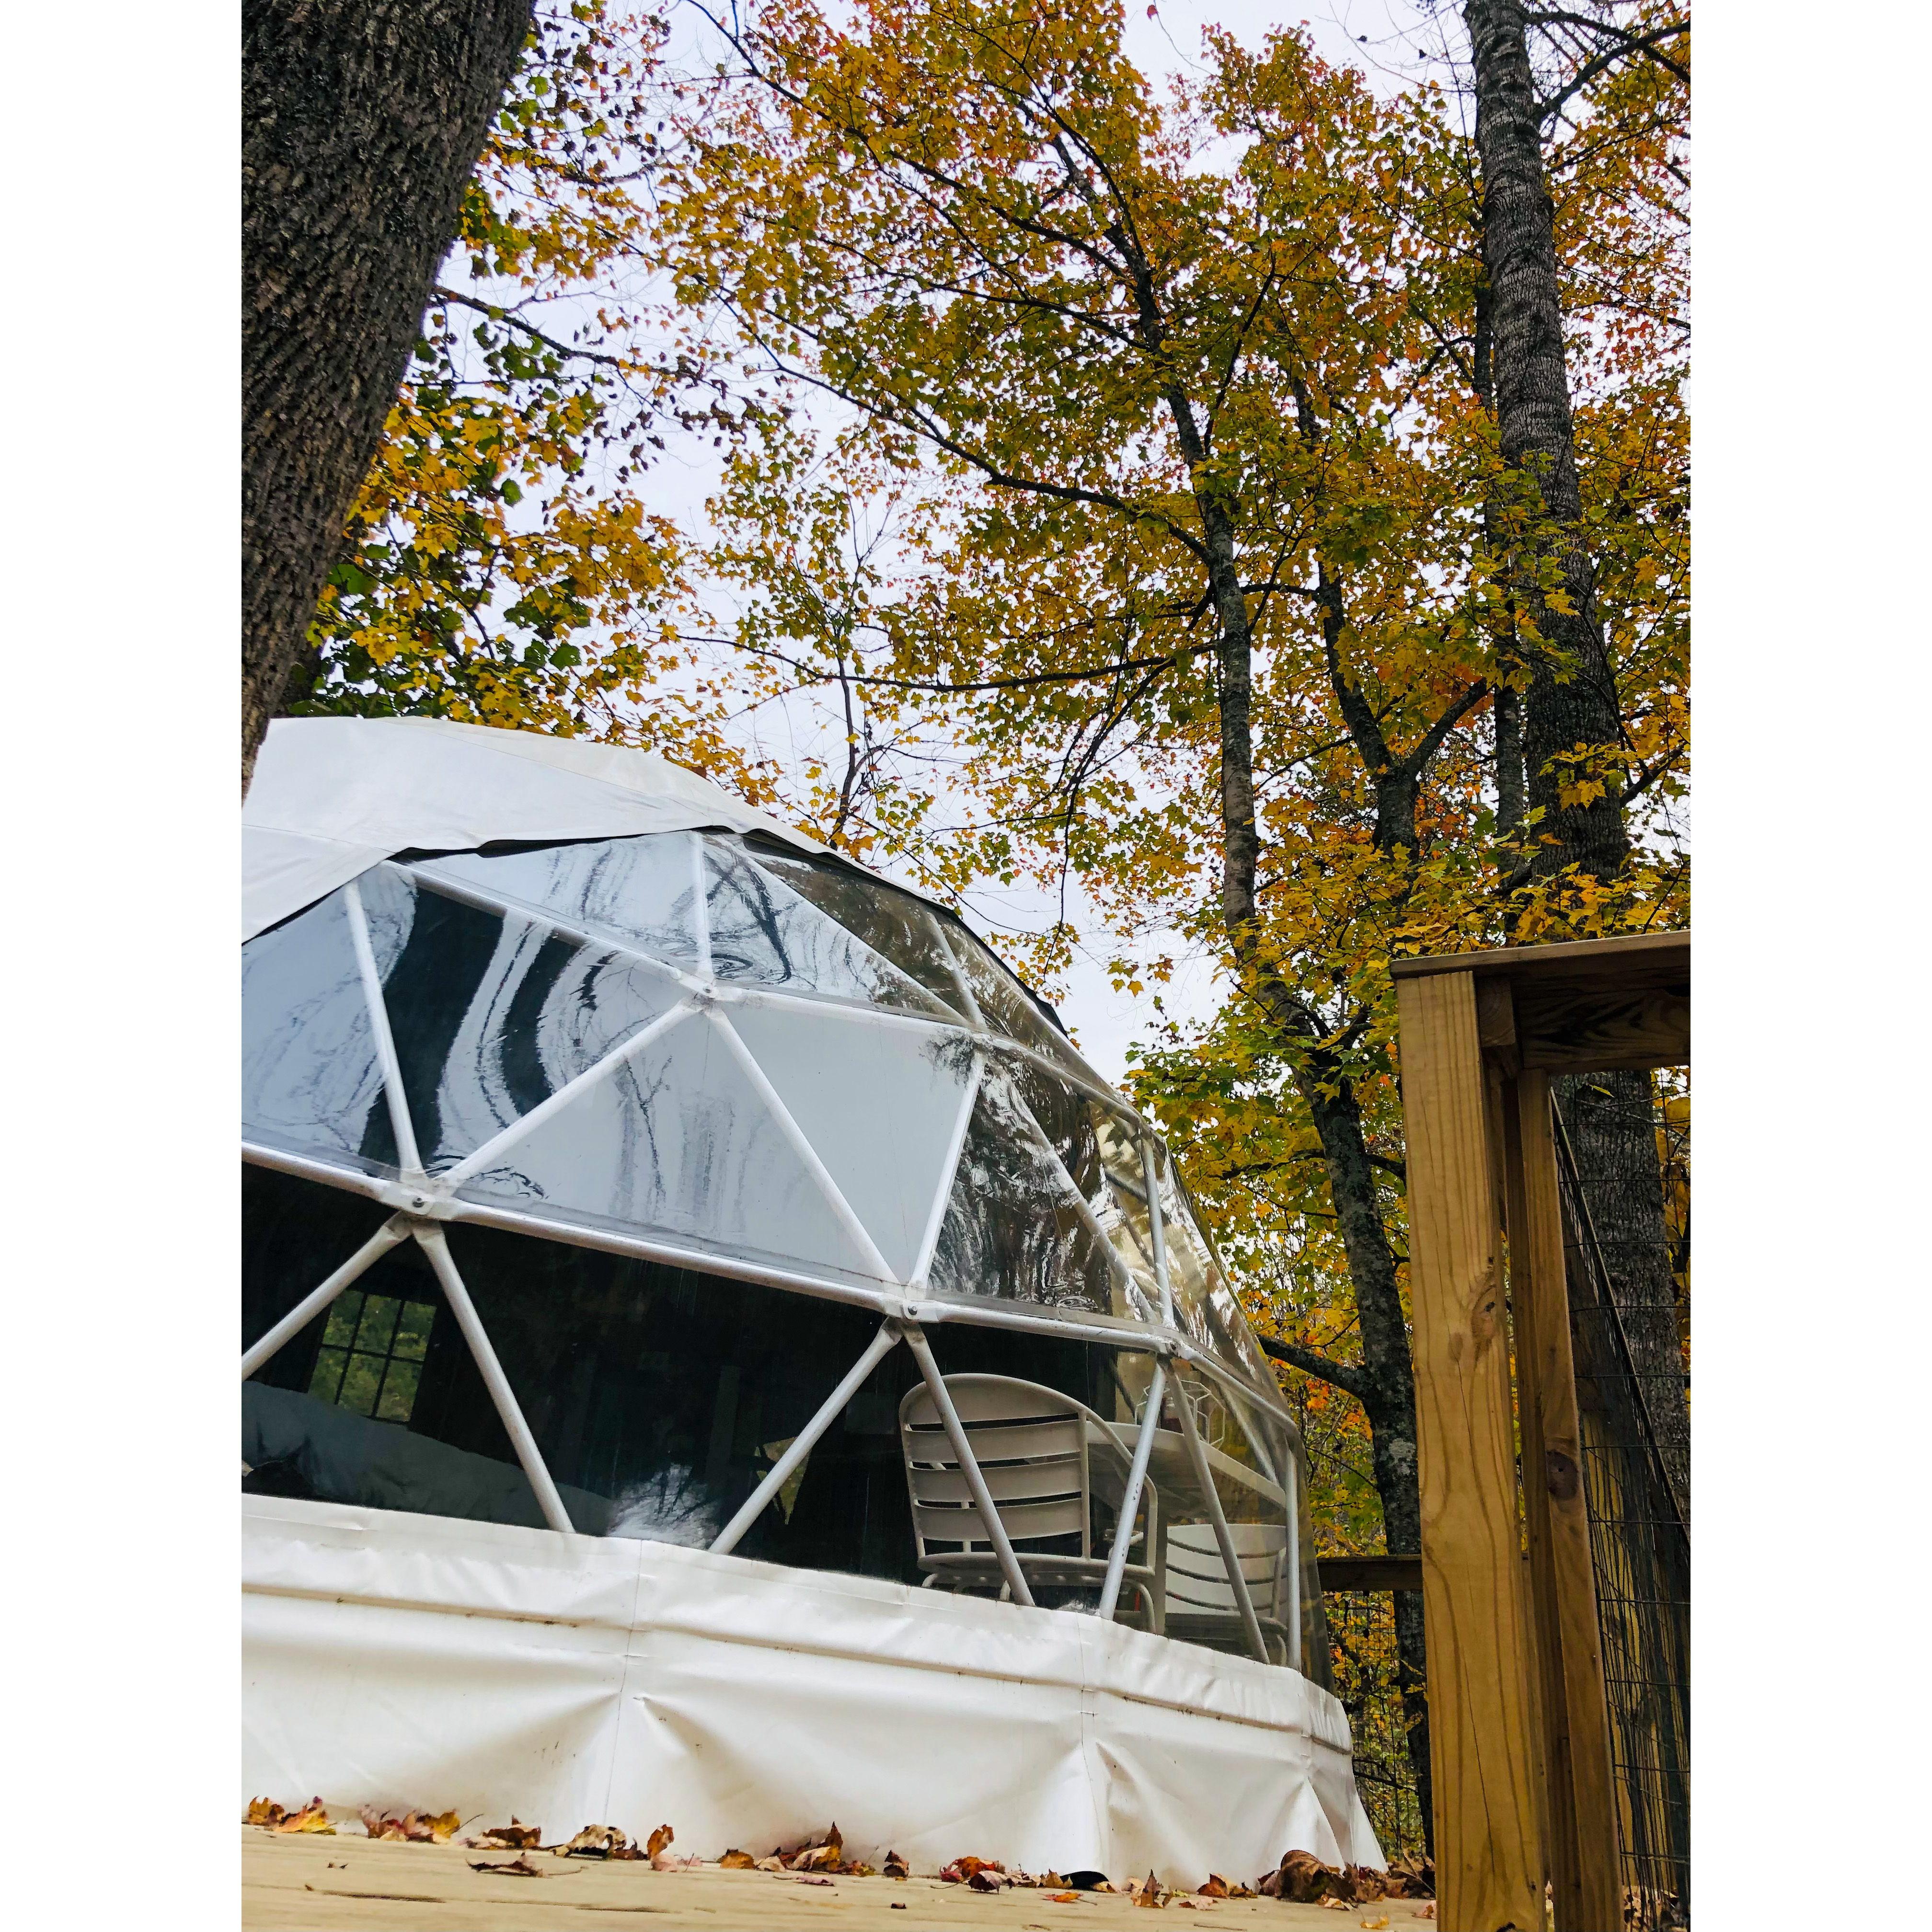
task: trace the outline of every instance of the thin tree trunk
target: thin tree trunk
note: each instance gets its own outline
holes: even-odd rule
[[[1593,575],[1585,545],[1552,216],[1521,0],[1466,0],[1478,102],[1484,261],[1490,294],[1490,357],[1499,440],[1506,464],[1534,483],[1544,517],[1523,538],[1510,574],[1516,609],[1536,634],[1516,639],[1530,676],[1522,706],[1522,753],[1527,803],[1543,811],[1533,874],[1546,878],[1571,867],[1600,880],[1617,874],[1630,856],[1622,797],[1622,761],[1613,758],[1603,794],[1587,802],[1564,802],[1562,760],[1580,748],[1616,748],[1624,742],[1608,650],[1594,610]],[[1688,1418],[1647,1076],[1618,1074],[1559,1083],[1586,1198],[1601,1239],[1632,1353],[1647,1382],[1660,1448],[1688,1523]],[[1556,562],[1570,608],[1558,610],[1539,588],[1540,566]]]
[[[243,23],[243,531],[242,770],[245,791],[262,734],[280,704],[418,334],[435,272],[456,232],[462,195],[531,26],[532,0],[245,0]]]

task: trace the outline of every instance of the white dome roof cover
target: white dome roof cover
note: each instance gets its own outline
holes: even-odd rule
[[[1157,1140],[1126,1102],[1092,1071],[1018,981],[958,920],[650,753],[436,721],[281,720],[266,741],[244,814],[244,1144],[250,1157],[446,1218],[475,1220],[892,1307],[914,1298],[1030,1304],[1034,1317],[1130,1330],[1162,1326],[1163,1259],[1178,1326],[1213,1365],[1272,1395],[1274,1383]],[[1165,1255],[1158,1258],[1147,1202],[1155,1176]]]

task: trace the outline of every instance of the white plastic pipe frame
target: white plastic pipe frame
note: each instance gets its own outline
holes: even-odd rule
[[[902,1297],[766,1265],[740,1264],[676,1244],[590,1232],[536,1216],[456,1201],[454,1189],[675,1026],[700,1013],[718,1031],[841,1223],[884,1282],[894,1276],[867,1230],[722,1010],[734,1004],[813,1006],[819,1001],[765,989],[720,986],[712,973],[702,838],[692,833],[698,974],[566,924],[537,908],[438,875],[431,868],[385,862],[412,883],[496,914],[526,919],[562,939],[620,955],[678,985],[688,995],[440,1176],[423,1170],[358,884],[344,888],[345,905],[401,1171],[397,1184],[385,1184],[264,1148],[243,1148],[258,1163],[372,1194],[399,1211],[242,1355],[242,1378],[248,1379],[390,1249],[412,1238],[424,1250],[549,1527],[572,1533],[567,1511],[448,1248],[441,1222],[470,1220],[880,1308],[886,1318],[878,1334],[710,1547],[720,1555],[734,1549],[887,1353],[903,1340],[920,1365],[1012,1598],[1031,1607],[1034,1598],[920,1324],[950,1319],[1083,1339],[1125,1352],[1156,1357],[1098,1610],[1113,1618],[1166,1390],[1168,1363],[1189,1364],[1294,1425],[1277,1394],[1252,1387],[1178,1331],[1166,1257],[1155,1137],[1150,1124],[1102,1082],[988,1028],[944,926],[932,920],[973,1031],[972,1063],[916,1262]],[[1072,1085],[1130,1125],[1140,1147],[1160,1306],[1160,1328],[1102,1317],[1086,1321],[916,1299],[923,1294],[989,1051],[1020,1056]],[[1184,1384],[1177,1382],[1174,1404],[1250,1648],[1263,1664],[1270,1661]],[[1024,1102],[1022,1114],[1134,1304],[1145,1304],[1138,1280]],[[1294,1664],[1299,1666],[1297,1498],[1292,1468],[1284,1472],[1293,1592]],[[864,1024],[958,1032],[956,1024],[860,1006],[841,1010]],[[1232,1408],[1264,1468],[1273,1469],[1265,1445],[1236,1403]]]

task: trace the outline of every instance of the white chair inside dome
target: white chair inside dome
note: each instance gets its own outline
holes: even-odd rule
[[[1004,1376],[968,1374],[945,1378],[945,1388],[1020,1570],[1033,1588],[1100,1588],[1108,1576],[1108,1558],[1094,1554],[1093,1513],[1096,1500],[1120,1504],[1132,1465],[1108,1423],[1086,1406],[1056,1390]],[[944,1415],[929,1387],[914,1386],[902,1401],[899,1421],[918,1559],[926,1582],[957,1589],[997,1588],[1004,1600],[1010,1586]],[[1141,1488],[1142,1526],[1128,1546],[1140,1545],[1142,1561],[1127,1560],[1120,1574],[1141,1604],[1149,1629],[1162,1630],[1161,1528],[1157,1490],[1150,1480]],[[1096,1454],[1103,1468],[1096,1483]]]
[[[1169,1523],[1166,1533],[1164,1625],[1167,1635],[1233,1652],[1246,1651],[1245,1628],[1213,1524]],[[1274,1662],[1288,1663],[1294,1659],[1295,1607],[1292,1600],[1291,1540],[1284,1525],[1237,1522],[1227,1525],[1256,1614]]]

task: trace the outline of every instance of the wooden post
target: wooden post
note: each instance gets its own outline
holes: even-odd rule
[[[1510,1282],[1517,1326],[1517,1357],[1532,1586],[1540,1655],[1553,1835],[1551,1862],[1557,1932],[1588,1932],[1621,1923],[1616,1821],[1607,1706],[1586,1507],[1582,1484],[1580,1434],[1570,1332],[1558,1180],[1546,1073],[1526,1069],[1518,1078],[1509,1132]]]
[[[1544,1863],[1538,1834],[1514,1432],[1484,1076],[1472,975],[1448,972],[1397,980],[1408,1197],[1418,1452],[1438,1889],[1443,1932],[1543,1932]]]
[[[1568,1915],[1577,1891],[1577,1835],[1568,1750],[1562,1651],[1552,1579],[1547,1486],[1538,1475],[1546,1466],[1543,1427],[1546,1366],[1537,1329],[1538,1310],[1526,1252],[1528,1239],[1517,1085],[1514,1081],[1503,1085],[1497,1112],[1504,1153],[1513,1346],[1516,1372],[1517,1414],[1525,1508],[1534,1691],[1546,1801],[1542,1814],[1558,1932],[1580,1932]]]

